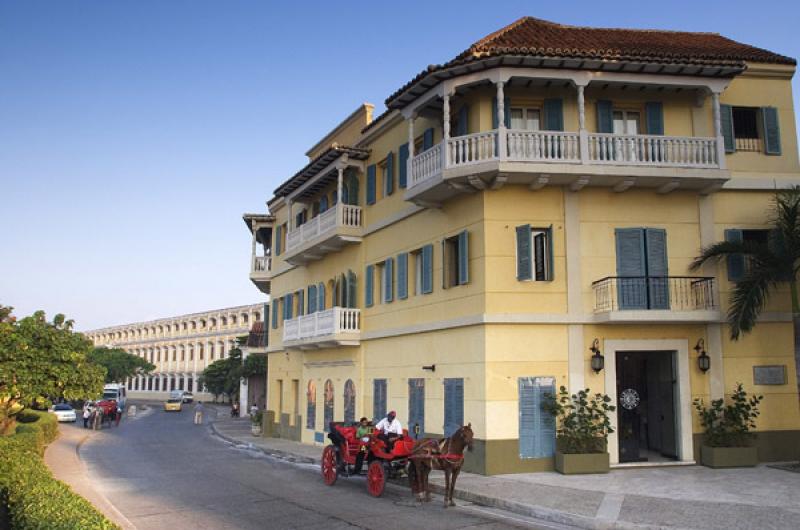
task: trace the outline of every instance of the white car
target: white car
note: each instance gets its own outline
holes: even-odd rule
[[[76,422],[77,418],[76,412],[72,406],[63,402],[62,404],[56,404],[50,411],[55,414],[59,422]]]

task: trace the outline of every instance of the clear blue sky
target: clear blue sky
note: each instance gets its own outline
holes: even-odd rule
[[[524,15],[580,25],[710,31],[794,57],[800,56],[800,1],[551,2],[519,1],[467,2],[354,2],[182,1],[148,0],[124,1],[0,1],[0,303],[15,306],[18,316],[40,309],[65,313],[84,329],[265,300],[248,280],[250,237],[240,214],[263,211],[273,188],[305,163],[303,152],[360,103],[370,101],[382,112],[384,98],[429,64],[446,61],[478,39]]]

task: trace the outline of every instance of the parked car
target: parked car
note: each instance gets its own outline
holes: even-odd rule
[[[76,412],[74,408],[69,404],[65,403],[61,403],[53,406],[51,412],[55,414],[59,422],[76,422],[77,418]]]
[[[185,403],[192,403],[193,401],[193,393],[187,391],[183,393],[182,402]]]
[[[164,412],[170,411],[174,411],[179,412],[182,410],[182,398],[169,398],[164,404]]]

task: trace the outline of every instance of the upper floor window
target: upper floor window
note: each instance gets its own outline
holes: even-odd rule
[[[510,119],[511,129],[536,131],[540,130],[540,110],[536,108],[511,107],[509,110],[510,114]]]
[[[721,130],[724,141],[726,152],[730,153],[738,151],[753,152],[762,152],[769,155],[781,155],[780,130],[777,109],[773,107],[735,107],[728,105],[720,105]]]
[[[613,130],[614,134],[633,135],[639,134],[640,128],[639,124],[640,114],[638,111],[622,110],[614,110],[613,115]]]
[[[446,288],[467,284],[469,280],[469,272],[468,231],[463,231],[457,235],[444,240],[443,245],[443,285]]]
[[[552,228],[533,228],[529,225],[516,226],[517,268],[517,279],[521,281],[527,280],[538,281],[549,281],[553,279],[552,264]]]

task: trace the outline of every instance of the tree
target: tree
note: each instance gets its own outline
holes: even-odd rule
[[[227,396],[230,401],[238,395],[240,378],[243,376],[242,352],[238,347],[230,350],[228,357],[224,359],[218,360],[208,366],[202,373],[199,379],[199,387],[205,386],[215,397],[215,401],[219,395]]]
[[[87,358],[93,344],[81,334],[72,331],[73,321],[65,319],[64,315],[58,313],[51,323],[47,321],[44,312],[38,311],[31,316],[18,320],[10,316],[10,311],[0,322],[0,434],[13,431],[16,416],[24,407],[43,406],[54,400],[73,400],[94,398],[102,392],[105,369],[89,362]]]
[[[115,348],[97,347],[89,354],[88,359],[94,364],[105,367],[106,371],[105,382],[109,383],[114,382],[122,382],[131,377],[142,374],[147,374],[153,371],[156,367],[141,357],[129,353],[122,349]]]
[[[267,368],[266,357],[263,355],[249,355],[243,362],[241,377],[247,377],[261,375],[265,375]]]
[[[695,271],[708,262],[718,262],[725,258],[743,256],[746,264],[744,276],[734,287],[727,316],[731,339],[736,340],[743,334],[751,331],[769,299],[781,285],[788,285],[790,290],[794,329],[794,349],[796,368],[800,375],[800,301],[798,297],[797,275],[800,270],[800,186],[781,191],[776,194],[770,217],[771,229],[765,243],[746,241],[739,242],[725,241],[716,243],[702,249],[700,254],[689,267]],[[800,391],[800,379],[797,386]]]

